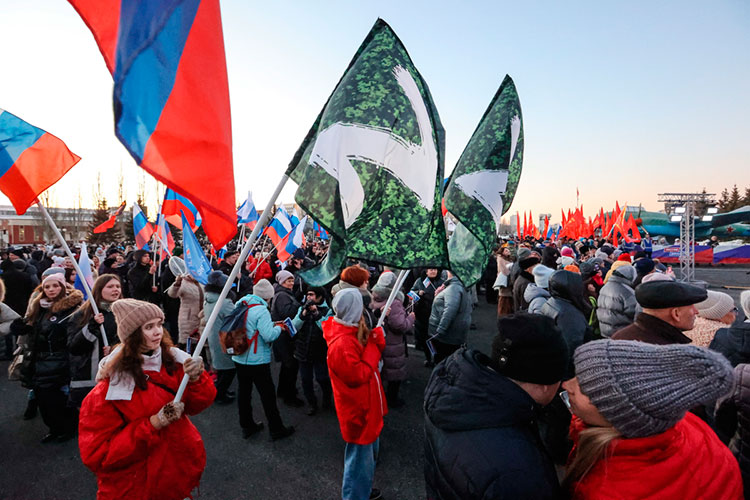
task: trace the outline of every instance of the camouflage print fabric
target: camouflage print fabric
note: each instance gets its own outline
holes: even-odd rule
[[[389,26],[379,18],[362,44],[289,165],[287,173],[299,186],[294,200],[331,235],[331,247],[325,263],[301,275],[309,283],[319,285],[332,281],[348,257],[376,262],[399,268],[426,266],[444,268],[448,266],[446,236],[440,212],[441,184],[444,168],[444,132],[427,85],[415,67],[404,46]]]
[[[500,218],[511,206],[521,174],[524,144],[521,106],[513,80],[507,74],[463,152],[450,178],[444,197],[447,210],[459,221],[448,246],[451,268],[466,286],[470,286],[480,279],[495,241]]]

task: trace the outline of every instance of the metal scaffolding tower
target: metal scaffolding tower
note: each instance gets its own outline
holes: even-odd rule
[[[658,195],[658,201],[664,203],[671,221],[680,223],[680,272],[681,280],[688,283],[694,281],[695,267],[695,216],[705,215],[696,213],[698,207],[704,207],[715,204],[714,198],[715,194],[707,193],[663,193]]]

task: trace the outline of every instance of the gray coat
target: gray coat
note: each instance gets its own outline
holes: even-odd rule
[[[635,268],[631,266],[623,266],[614,271],[607,283],[602,287],[598,299],[597,316],[599,321],[601,333],[604,337],[610,337],[617,331],[629,325],[634,322],[637,303],[633,284],[637,276]]]
[[[433,303],[430,316],[428,333],[430,337],[434,337],[441,342],[452,345],[460,345],[464,343],[471,324],[472,303],[470,294],[459,279],[452,277],[445,282],[445,289],[437,295]]]
[[[545,289],[540,287],[531,282],[527,287],[524,293],[524,300],[529,303],[528,312],[534,314],[541,314],[542,307],[552,295]]]

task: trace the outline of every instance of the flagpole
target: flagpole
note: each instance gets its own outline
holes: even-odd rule
[[[37,199],[36,200],[37,205],[53,231],[56,236],[61,243],[65,251],[72,261],[75,269],[86,292],[93,311],[94,315],[98,315],[99,311],[88,283],[84,276],[78,263],[69,247],[52,218],[50,216],[43,204]],[[103,324],[99,325],[102,336],[102,342],[105,347],[109,346],[105,330]]]
[[[245,224],[243,223],[241,228],[240,231],[239,242],[238,240],[237,248],[241,248],[241,247],[244,242]],[[241,278],[242,274],[240,269],[240,271],[237,277],[237,289],[239,293]]]
[[[272,195],[261,217],[245,243],[243,244],[241,253],[230,274],[217,300],[217,304],[221,304],[227,296],[240,270],[240,267],[245,260],[253,244],[257,238],[262,228],[271,219],[273,205],[279,196],[289,177],[286,172],[282,177],[276,189]],[[206,342],[208,332],[212,330],[221,308],[216,306],[207,320],[207,321],[197,345],[192,355],[192,359],[197,360]],[[189,381],[189,377],[186,373],[181,382],[174,400],[176,402],[180,402]]]
[[[410,270],[406,269],[400,271],[392,290],[382,310],[382,312],[378,321],[376,327],[381,327],[385,319],[387,312],[401,288]]]

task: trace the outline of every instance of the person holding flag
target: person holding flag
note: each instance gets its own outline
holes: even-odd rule
[[[158,298],[156,294],[158,288],[153,285],[153,276],[156,271],[156,266],[152,261],[149,252],[143,248],[134,252],[132,258],[133,264],[132,268],[128,271],[127,277],[130,290],[130,297],[139,300],[143,300],[156,303]]]
[[[68,400],[71,407],[79,409],[84,398],[96,384],[95,376],[98,368],[99,360],[110,353],[113,345],[118,342],[116,321],[111,309],[112,304],[122,298],[122,286],[119,277],[113,274],[105,274],[98,277],[92,287],[92,295],[100,313],[95,314],[90,302],[85,302],[75,313],[69,322],[67,332],[70,353],[71,375],[70,392]],[[103,325],[107,336],[107,345],[103,346],[99,325]]]

